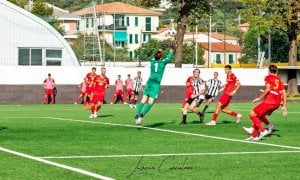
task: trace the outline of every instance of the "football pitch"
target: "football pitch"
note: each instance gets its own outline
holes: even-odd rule
[[[243,126],[250,127],[251,123],[247,116],[255,104],[237,103],[231,104],[230,108],[235,110],[243,115],[240,125],[235,123],[235,119],[227,115],[221,114],[217,122],[217,126],[207,126],[200,124],[197,115],[188,113],[188,125],[180,125],[181,117],[181,104],[155,104],[151,110],[143,120],[142,126],[136,126],[133,120],[135,109],[130,109],[128,105],[104,105],[96,119],[89,119],[89,111],[83,109],[82,105],[0,105],[0,179],[92,179],[96,178],[103,179],[300,179],[300,119],[299,104],[295,103],[288,104],[288,116],[282,117],[279,110],[273,113],[270,120],[275,126],[273,133],[259,141],[246,141],[247,136],[242,130]],[[212,104],[207,111],[204,122],[210,121],[215,104]]]

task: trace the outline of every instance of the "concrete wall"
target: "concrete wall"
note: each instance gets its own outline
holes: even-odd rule
[[[56,82],[56,87],[58,88],[57,103],[74,103],[75,99],[79,94],[80,91],[78,86],[82,81],[84,76],[91,71],[91,67],[32,67],[4,66],[0,66],[0,87],[1,91],[0,96],[0,104],[22,104],[43,103],[43,95],[44,91],[42,87],[42,81],[46,78],[48,73],[51,73]],[[188,76],[192,75],[193,68],[172,68],[172,63],[166,69],[162,84],[161,93],[157,101],[162,102],[181,103],[184,96],[184,87],[186,79]],[[267,69],[232,69],[241,82],[242,88],[236,95],[233,100],[235,102],[249,102],[259,94],[259,89],[263,87],[264,83],[264,77],[267,73]],[[142,76],[145,84],[149,75],[149,68],[147,64],[146,67],[136,68],[138,67],[107,67],[107,76],[109,77],[111,85],[109,89],[107,90],[106,101],[110,102],[114,89],[113,85],[119,73],[124,81],[129,72],[133,78],[138,70],[142,71]],[[220,75],[220,80],[225,84],[225,76],[224,69],[213,69],[201,68],[201,76],[205,81],[212,77],[214,71],[218,71]],[[298,71],[298,85],[300,85],[300,76]],[[286,81],[286,75],[282,73],[283,80]],[[97,73],[100,73],[100,67],[97,67]]]

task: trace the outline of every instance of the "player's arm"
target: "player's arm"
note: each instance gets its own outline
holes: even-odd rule
[[[237,92],[240,87],[240,82],[241,81],[237,80],[235,88],[232,92],[231,94],[230,92],[230,96],[232,96]]]
[[[266,84],[265,87],[265,88],[261,95],[257,98],[252,101],[253,103],[259,101],[265,97],[268,93],[270,90],[270,84]]]
[[[287,115],[287,111],[286,107],[287,101],[287,94],[285,90],[284,89],[281,93],[282,101],[282,107],[281,111],[283,116]]]
[[[171,60],[174,54],[174,52],[173,48],[170,48],[170,49],[165,59],[164,60],[165,63],[169,63]]]

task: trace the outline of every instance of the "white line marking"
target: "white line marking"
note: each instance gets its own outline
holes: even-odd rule
[[[95,124],[99,124],[115,126],[119,126],[136,128],[140,128],[152,130],[156,131],[167,132],[176,134],[180,134],[193,136],[209,138],[214,139],[229,141],[236,142],[246,143],[253,144],[257,144],[261,145],[268,146],[283,148],[300,150],[300,147],[298,147],[283,145],[273,144],[260,142],[252,141],[241,140],[228,138],[219,137],[193,133],[177,131],[164,129],[147,127],[143,126],[138,126],[134,125],[122,124],[110,123],[91,121],[81,120],[69,119],[63,118],[47,117],[43,117],[45,118],[64,121],[78,122]]]
[[[163,154],[148,154],[138,155],[140,154],[132,155],[106,155],[86,156],[55,156],[41,157],[39,158],[48,159],[77,159],[96,158],[121,158],[140,157],[154,157],[173,156],[202,156],[221,155],[242,155],[261,154],[276,154],[295,153],[300,153],[300,151],[259,151],[257,152],[230,152],[210,153],[189,153]]]
[[[0,146],[0,151],[6,152],[18,156],[33,160],[46,164],[47,164],[61,168],[65,169],[78,173],[82,174],[99,179],[108,180],[112,180],[112,178],[107,177],[97,174],[84,170],[65,165],[50,161],[37,157],[36,157],[29,155],[14,151],[1,147]]]

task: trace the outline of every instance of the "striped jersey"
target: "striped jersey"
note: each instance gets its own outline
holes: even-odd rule
[[[133,90],[136,92],[140,92],[142,89],[142,80],[143,82],[142,78],[137,76],[137,77],[134,78],[133,81],[134,79],[134,83]]]
[[[221,84],[222,84],[220,80],[216,79],[209,79],[207,82],[208,89],[206,94],[207,94],[213,97],[217,96],[220,88],[221,88]]]
[[[193,79],[192,84],[194,88],[193,94],[198,94],[203,90],[205,90],[205,81],[199,77],[200,78]],[[205,97],[203,95],[202,94],[199,98],[201,99]]]

